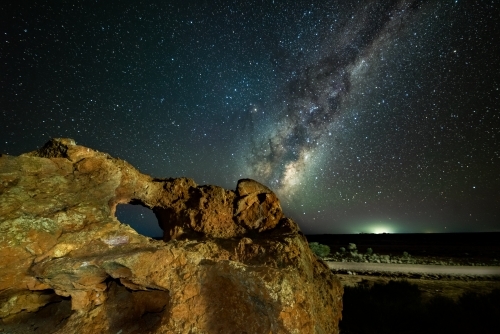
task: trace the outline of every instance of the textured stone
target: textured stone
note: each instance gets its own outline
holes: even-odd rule
[[[252,180],[240,180],[234,192],[215,186],[199,186],[189,178],[158,179],[142,174],[127,162],[76,144],[72,139],[53,139],[39,150],[16,157],[3,155],[0,159],[0,331],[14,333],[337,333],[342,305],[342,287],[325,263],[313,255],[298,227],[291,219],[284,217],[278,198],[270,189]],[[138,204],[153,209],[164,232],[163,241],[155,240],[138,234],[127,225],[120,223],[115,216],[116,205],[122,203]]]
[[[283,213],[277,196],[268,188],[261,184],[251,179],[241,179],[237,185],[237,189],[238,199],[236,205],[236,211],[235,215],[238,223],[248,229],[261,232],[269,229],[273,229],[283,217]]]

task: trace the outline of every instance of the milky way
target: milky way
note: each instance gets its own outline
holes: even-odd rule
[[[352,80],[362,80],[359,68],[368,66],[373,53],[383,47],[384,41],[391,41],[404,26],[405,22],[412,19],[419,6],[413,2],[399,2],[392,4],[387,2],[362,4],[353,11],[357,14],[346,21],[337,31],[333,31],[325,44],[329,46],[321,57],[299,71],[294,71],[286,85],[284,99],[277,124],[269,137],[265,137],[263,142],[254,143],[250,158],[251,174],[264,180],[283,195],[293,195],[302,184],[302,175],[311,169],[328,140],[325,136],[331,135],[330,128],[342,110],[345,98],[350,93]]]
[[[41,147],[50,137],[71,137],[78,143],[129,161],[142,172],[158,177],[191,177],[199,184],[215,184],[232,189],[240,178],[250,177],[270,186],[280,197],[285,213],[299,223],[306,233],[499,231],[500,227],[500,100],[500,35],[498,3],[490,1],[284,1],[238,2],[216,1],[124,1],[120,3],[86,1],[1,4],[0,79],[0,152],[16,155]],[[120,220],[152,227],[155,219],[133,207],[118,215]]]

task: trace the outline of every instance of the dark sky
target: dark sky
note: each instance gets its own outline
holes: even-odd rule
[[[0,8],[0,152],[16,155],[39,148],[51,137],[73,137],[78,143],[129,161],[142,172],[158,177],[191,177],[199,184],[216,184],[233,190],[239,178],[254,178],[278,192],[286,215],[294,219],[306,233],[500,231],[500,4],[496,1],[187,1],[72,1],[18,1]],[[118,216],[122,221],[149,224],[154,218],[142,218],[143,211],[127,209]]]

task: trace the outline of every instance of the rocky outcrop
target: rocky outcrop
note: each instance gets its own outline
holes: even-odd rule
[[[305,239],[294,222],[284,216],[278,198],[271,190],[255,181],[247,179],[239,181],[235,191],[215,186],[198,186],[191,178],[157,179],[140,173],[127,162],[76,144],[72,139],[53,139],[39,150],[16,157],[4,155],[0,158],[0,331],[14,333],[337,333],[342,305],[342,287],[325,263],[312,254]],[[116,206],[121,203],[139,204],[153,210],[164,233],[163,241],[155,240],[138,234],[127,225],[120,223],[115,216]]]

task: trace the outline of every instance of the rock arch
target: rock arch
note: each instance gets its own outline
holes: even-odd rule
[[[128,225],[140,234],[157,239],[163,237],[163,231],[160,227],[156,216],[152,209],[147,207],[140,201],[133,200],[129,203],[123,203],[117,204],[115,215],[120,222]]]

